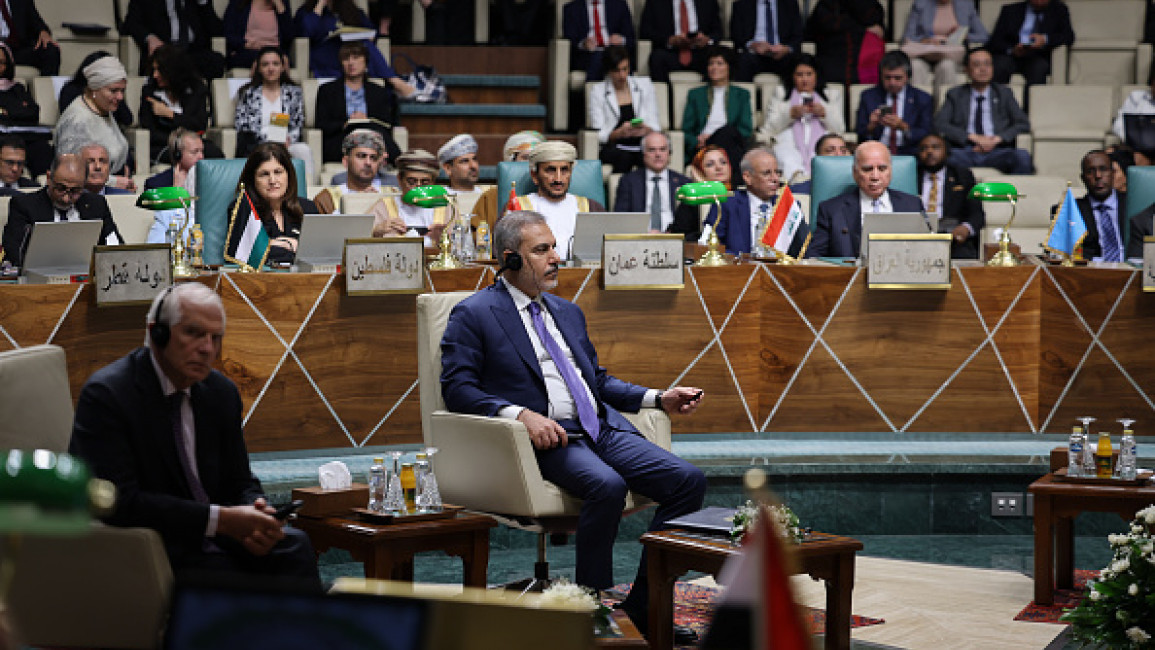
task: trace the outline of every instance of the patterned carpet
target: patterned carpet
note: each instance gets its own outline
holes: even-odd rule
[[[1054,603],[1049,606],[1040,606],[1033,601],[1018,614],[1014,619],[1016,621],[1060,623],[1059,618],[1066,610],[1075,608],[1082,600],[1085,595],[1087,581],[1098,576],[1099,572],[1092,570],[1075,570],[1075,584],[1073,589],[1056,589],[1054,593]]]
[[[680,581],[675,584],[675,624],[689,627],[703,637],[712,617],[713,609],[721,590]],[[825,610],[803,607],[804,613],[810,623],[810,634],[815,635],[824,633],[826,619]],[[851,629],[884,623],[884,619],[852,615]],[[612,591],[627,594],[631,585],[624,583],[614,587]],[[690,649],[695,646],[683,646]]]

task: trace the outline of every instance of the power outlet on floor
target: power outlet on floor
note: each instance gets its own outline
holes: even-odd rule
[[[1024,513],[1024,493],[996,492],[992,494],[991,511],[992,517],[1021,517]]]

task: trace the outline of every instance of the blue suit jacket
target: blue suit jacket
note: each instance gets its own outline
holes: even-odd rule
[[[442,394],[448,409],[455,412],[493,416],[506,406],[522,406],[548,417],[548,399],[543,374],[532,344],[513,300],[503,282],[497,282],[458,304],[452,311],[441,343],[442,357]],[[646,388],[618,380],[599,365],[596,352],[588,337],[584,315],[573,303],[547,293],[542,298],[571,351],[580,374],[591,390],[597,403],[602,426],[632,432],[637,431],[617,409],[636,413],[641,407]]]
[[[750,201],[746,191],[738,191],[722,205],[722,217],[715,230],[720,241],[726,248],[726,252],[736,254],[752,252]],[[798,255],[810,231],[807,223],[803,221],[796,232],[787,253],[792,256]],[[715,223],[717,208],[712,208],[707,218],[708,223]]]
[[[896,152],[901,155],[916,155],[918,142],[932,130],[933,110],[933,99],[928,93],[907,84],[903,105],[902,118],[911,128]],[[871,131],[866,130],[870,114],[878,107],[887,103],[886,93],[881,86],[875,85],[862,92],[856,116],[856,130],[859,142],[870,140],[880,140],[883,129],[882,125]]]
[[[818,210],[812,241],[807,253],[807,257],[858,257],[862,233],[861,222],[862,218],[857,186],[849,191],[821,203]],[[924,209],[920,198],[893,189],[888,189],[894,212],[920,212]]]

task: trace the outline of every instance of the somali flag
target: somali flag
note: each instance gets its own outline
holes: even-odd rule
[[[1068,188],[1060,208],[1052,224],[1051,231],[1045,244],[1045,248],[1053,252],[1062,253],[1068,256],[1073,256],[1075,251],[1082,243],[1087,231],[1082,215],[1078,208],[1072,190]]]

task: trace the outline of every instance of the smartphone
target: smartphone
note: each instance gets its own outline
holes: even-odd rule
[[[634,118],[629,121],[630,125],[635,127],[644,125],[644,120],[641,118]]]
[[[304,504],[304,500],[294,500],[277,508],[273,516],[277,519],[283,521],[289,518],[293,514],[297,512]]]
[[[812,95],[806,94],[808,95],[804,95],[802,99],[802,103],[806,105],[810,105],[813,103],[814,99]]]
[[[884,116],[889,115],[893,113],[893,106],[882,106],[878,109],[880,110],[880,115]]]

